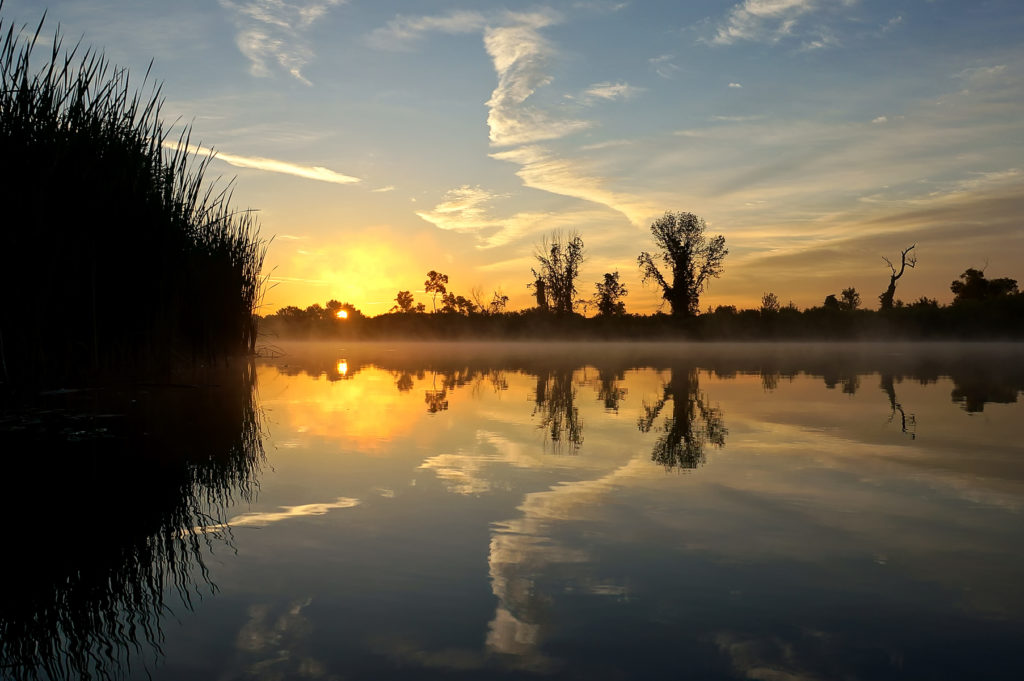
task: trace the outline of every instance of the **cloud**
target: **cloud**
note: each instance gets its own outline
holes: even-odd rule
[[[735,82],[731,82],[727,84],[729,88],[735,88],[740,89],[743,87],[742,84]]]
[[[490,142],[496,146],[512,146],[559,138],[590,127],[591,122],[555,117],[527,102],[537,89],[551,83],[551,78],[546,71],[548,61],[555,53],[554,47],[539,33],[540,29],[559,23],[561,19],[558,14],[546,10],[529,13],[508,13],[508,25],[486,28],[484,35],[485,48],[492,61],[498,77],[498,83],[487,103],[489,111],[487,120],[490,132]]]
[[[257,77],[270,76],[274,66],[280,68],[304,84],[312,84],[302,73],[302,69],[313,57],[313,52],[303,34],[332,7],[342,4],[347,0],[219,0],[219,4],[231,13],[237,31],[235,41],[238,48],[250,61],[250,72]]]
[[[417,216],[443,230],[475,234],[482,249],[506,245],[513,240],[535,231],[555,229],[575,225],[592,220],[593,216],[582,217],[582,213],[572,211],[546,212],[519,212],[507,217],[497,217],[492,214],[491,202],[496,199],[505,199],[507,195],[493,193],[478,186],[464,185],[446,192],[442,201],[429,211],[416,211]]]
[[[663,78],[670,79],[681,69],[671,61],[676,57],[672,54],[664,54],[657,57],[651,58],[648,61],[657,75]]]
[[[607,82],[593,84],[584,91],[585,97],[612,101],[618,99],[624,100],[629,99],[643,91],[643,88],[636,87],[624,82],[615,83]]]
[[[549,149],[535,145],[490,154],[492,158],[517,164],[521,167],[515,172],[526,186],[552,193],[598,203],[623,214],[635,225],[642,225],[650,217],[658,213],[657,209],[633,196],[608,190],[605,179],[590,175],[579,162],[555,156]]]
[[[487,216],[487,210],[491,201],[496,198],[504,198],[504,196],[492,193],[479,186],[464,185],[446,192],[443,200],[430,211],[418,211],[417,216],[442,228],[457,231],[464,231],[496,226],[496,222]]]
[[[383,27],[376,29],[369,34],[367,40],[371,46],[380,49],[399,50],[408,49],[410,43],[418,40],[427,32],[438,32],[450,35],[479,32],[488,24],[486,18],[480,12],[459,10],[438,16],[396,16]]]
[[[893,30],[903,23],[903,19],[902,15],[891,18],[886,24],[882,25],[880,29],[881,33],[887,33]]]
[[[726,45],[741,41],[775,42],[792,33],[798,18],[816,9],[819,4],[817,0],[746,0],[731,9],[726,19],[718,25],[714,37],[709,41],[714,44]]]
[[[208,156],[213,155],[216,159],[237,167],[253,169],[291,175],[324,182],[339,184],[349,184],[361,182],[360,178],[345,175],[321,166],[304,166],[284,161],[259,157],[249,157],[214,151],[213,149],[191,144],[186,147],[188,152],[200,156]],[[166,148],[178,149],[178,143],[169,141],[163,144]]]
[[[392,185],[382,187],[371,190],[372,192],[377,193],[384,193],[393,191],[397,188]]]
[[[883,115],[873,118],[871,122],[875,124],[882,124],[887,122],[888,120],[887,116]]]

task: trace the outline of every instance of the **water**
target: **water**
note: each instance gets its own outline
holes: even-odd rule
[[[189,502],[148,502],[141,515],[164,520],[122,527],[139,509],[121,503],[110,518],[90,514],[90,530],[69,570],[101,565],[69,587],[63,573],[29,583],[45,594],[3,618],[6,665],[29,610],[44,602],[52,616],[50,657],[72,670],[167,679],[693,678],[698,679],[1020,679],[1024,674],[1018,648],[1024,637],[1024,408],[1016,399],[1024,387],[1024,347],[1009,345],[784,346],[576,345],[323,345],[288,345],[285,356],[258,362],[256,412],[237,406],[211,413],[217,392],[201,408],[186,397],[194,430],[221,423],[216,451],[197,455],[187,426],[172,448],[193,451],[188,475],[170,475]],[[141,575],[169,565],[160,591],[123,587],[124,597],[97,599],[95,583],[149,583]],[[117,622],[159,622],[151,636],[119,626],[88,626],[99,599]],[[76,664],[70,652],[104,642],[116,652]],[[153,552],[154,537],[179,537],[181,550]],[[181,398],[161,415],[180,425]],[[262,447],[247,436],[261,412]]]

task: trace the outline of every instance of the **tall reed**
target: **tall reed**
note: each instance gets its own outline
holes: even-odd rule
[[[43,20],[33,34],[0,19],[0,292],[0,380],[11,385],[62,382],[115,374],[148,375],[165,371],[180,361],[209,362],[255,347],[255,311],[262,289],[261,269],[266,248],[253,213],[231,207],[231,184],[218,188],[204,178],[211,159],[189,151],[189,128],[173,139],[160,116],[162,94],[145,75],[139,88],[131,87],[128,70],[110,65],[103,55],[79,45],[66,49],[58,29],[45,56],[36,47]]]

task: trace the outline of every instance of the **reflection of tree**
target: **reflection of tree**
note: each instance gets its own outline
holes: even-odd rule
[[[447,397],[447,390],[441,389],[431,389],[425,391],[425,403],[427,406],[427,412],[433,414],[447,410],[449,405]]]
[[[413,376],[408,372],[401,372],[396,382],[396,387],[399,392],[409,392],[413,387]]]
[[[203,553],[222,532],[224,509],[234,501],[252,499],[263,456],[259,418],[254,404],[251,366],[218,378],[219,387],[177,387],[132,394],[130,399],[107,391],[88,396],[62,395],[0,419],[0,448],[10,457],[17,456],[25,475],[3,477],[0,494],[11,508],[38,508],[45,503],[45,516],[64,520],[52,530],[34,518],[5,527],[6,568],[11,585],[0,602],[0,670],[14,678],[105,678],[122,676],[132,658],[159,652],[166,591],[176,591],[188,608],[190,596],[208,581]]]
[[[823,376],[826,387],[833,390],[837,385],[841,386],[844,394],[855,395],[860,386],[860,375],[846,368],[830,367]]]
[[[604,408],[609,411],[618,412],[620,402],[628,392],[626,388],[621,387],[621,383],[624,379],[624,372],[605,369],[599,369],[598,382],[598,399],[604,403]]]
[[[653,405],[644,404],[644,414],[637,425],[642,432],[650,432],[667,402],[672,401],[672,416],[665,419],[662,429],[664,434],[659,437],[652,451],[652,459],[668,468],[695,468],[705,461],[704,446],[709,444],[719,447],[723,446],[728,431],[724,424],[721,409],[710,406],[704,393],[700,391],[697,367],[672,367],[670,381],[665,385],[662,398]]]
[[[433,388],[425,391],[425,402],[427,406],[428,413],[434,414],[448,409],[448,391],[460,387],[470,384],[479,373],[465,368],[440,372],[435,372],[433,376]],[[440,378],[440,387],[438,387],[438,378]]]
[[[577,452],[583,441],[582,424],[575,402],[576,390],[573,381],[573,371],[570,366],[553,370],[542,370],[537,374],[534,415],[540,414],[540,428],[544,429],[555,450],[560,452],[566,443],[572,453]]]
[[[911,439],[916,439],[916,419],[914,414],[907,415],[902,406],[897,400],[894,384],[894,380],[892,374],[881,374],[881,388],[887,395],[889,400],[891,412],[889,421],[893,423],[898,413],[902,432],[909,435]]]

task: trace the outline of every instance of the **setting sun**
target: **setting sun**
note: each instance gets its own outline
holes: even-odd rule
[[[337,313],[337,317],[340,319],[346,319],[348,318],[348,314],[347,310],[339,310]]]

